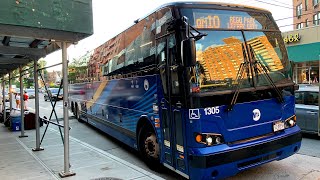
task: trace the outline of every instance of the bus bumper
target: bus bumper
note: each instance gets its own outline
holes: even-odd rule
[[[290,156],[297,152],[300,149],[302,137],[300,133],[300,128],[297,126],[289,129],[286,129],[284,133],[273,136],[266,139],[255,142],[244,144],[246,145],[240,145],[228,146],[228,148],[219,149],[218,146],[209,147],[213,149],[204,148],[207,150],[205,152],[199,149],[191,149],[191,154],[189,157],[189,165],[190,179],[220,179],[232,176],[244,170],[261,165],[265,163],[270,162],[276,160],[280,160]],[[216,153],[209,153],[210,151]],[[218,149],[221,151],[217,151]]]

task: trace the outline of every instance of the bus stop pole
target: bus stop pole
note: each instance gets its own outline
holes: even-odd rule
[[[67,50],[67,46],[66,42],[61,42],[62,54],[62,67],[63,87],[63,109],[64,129],[64,171],[63,171],[59,173],[60,177],[67,177],[75,175],[76,174],[70,171],[69,154],[69,127],[68,108],[68,69]]]
[[[9,101],[10,113],[12,109],[12,79],[11,81],[12,75],[10,71],[9,76],[9,90],[8,88],[9,96]]]
[[[35,58],[34,63],[34,79],[35,97],[35,117],[36,135],[36,147],[31,150],[35,151],[39,151],[44,150],[41,146],[40,148],[40,127],[39,110],[39,95],[38,80],[38,76],[37,67],[38,69],[37,62],[37,58]]]
[[[20,82],[20,101],[21,123],[21,136],[20,134],[19,138],[27,137],[29,136],[25,135],[24,122],[24,106],[23,91],[24,88],[23,83],[24,78],[22,70],[22,66],[21,65],[19,66],[20,80],[19,78]]]

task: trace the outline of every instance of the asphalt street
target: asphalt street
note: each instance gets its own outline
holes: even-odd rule
[[[269,163],[256,168],[251,169],[244,171],[233,177],[228,179],[288,179],[320,179],[320,137],[312,135],[303,134],[302,146],[296,155],[283,160]],[[145,170],[152,172],[143,162],[138,153],[125,145],[88,124],[78,122],[69,112],[70,118],[70,135],[75,138],[120,158],[128,162],[136,165]],[[52,109],[50,102],[45,102],[41,93],[40,94],[40,117],[45,116],[49,117]],[[164,168],[161,172],[153,172],[153,173],[166,179],[182,179],[182,177],[169,170]],[[58,118],[63,118],[63,112],[62,101],[57,101],[56,110]],[[29,99],[28,107],[34,108],[34,99]]]

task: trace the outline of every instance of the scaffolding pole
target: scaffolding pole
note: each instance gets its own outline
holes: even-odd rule
[[[23,73],[21,64],[19,67],[20,79],[19,77],[20,83],[20,101],[21,123],[21,136],[20,134],[19,138],[27,137],[29,136],[25,135],[24,122],[24,106],[23,91],[24,93],[23,88],[24,88],[23,83],[24,75],[23,77]]]
[[[3,104],[3,108],[2,106],[3,110],[3,117],[5,123],[7,117],[6,116],[6,107],[5,102],[6,104],[6,99],[5,95],[6,97],[5,92],[5,80],[3,75],[2,84],[2,86],[3,90],[2,88],[3,98],[2,97]]]
[[[37,57],[34,61],[34,77],[35,95],[35,117],[36,135],[36,147],[31,150],[35,151],[39,151],[44,150],[41,146],[40,148],[40,129],[39,112],[39,91],[38,82],[38,78],[37,67],[38,69],[37,62]]]
[[[61,42],[62,54],[62,67],[63,87],[63,106],[64,126],[64,171],[60,172],[59,174],[61,178],[72,176],[76,174],[70,171],[69,154],[69,127],[68,108],[68,69],[67,50],[67,46],[66,42]]]
[[[10,112],[12,109],[12,78],[11,80],[12,76],[11,72],[9,72],[9,91],[8,89],[9,95],[9,102]]]

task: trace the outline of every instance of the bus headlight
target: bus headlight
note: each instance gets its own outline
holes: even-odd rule
[[[286,120],[285,119],[285,124],[286,128],[288,128],[292,127],[296,125],[296,116],[295,115],[291,117]]]
[[[211,136],[207,136],[206,138],[206,142],[208,145],[212,145],[213,140]]]
[[[209,133],[196,133],[195,137],[195,141],[198,143],[205,144],[208,146],[216,145],[221,144],[223,143],[223,139],[221,134]]]

